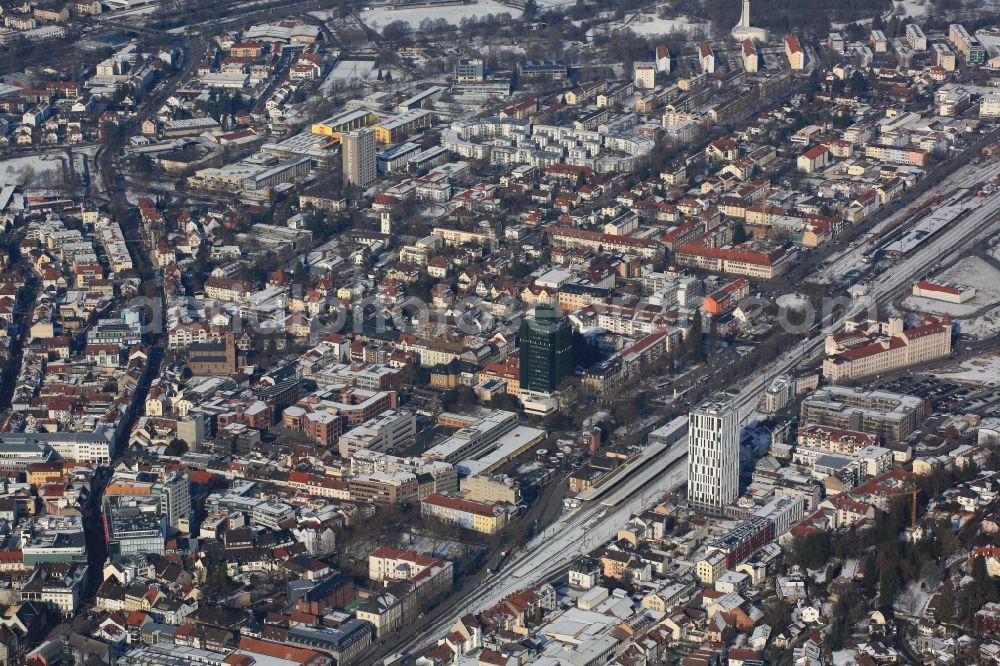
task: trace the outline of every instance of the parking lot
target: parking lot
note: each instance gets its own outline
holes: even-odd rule
[[[988,413],[989,409],[1000,407],[1000,388],[979,382],[975,383],[942,379],[932,376],[921,375],[916,377],[905,376],[880,384],[879,388],[889,391],[907,394],[930,400],[935,414],[952,415],[960,415],[970,413]]]

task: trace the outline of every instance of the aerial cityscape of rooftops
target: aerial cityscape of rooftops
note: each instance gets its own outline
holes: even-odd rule
[[[0,666],[843,666],[1000,664],[1000,0],[0,0],[0,478]]]

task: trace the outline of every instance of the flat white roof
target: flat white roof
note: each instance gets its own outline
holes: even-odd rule
[[[546,435],[545,431],[540,429],[527,426],[518,426],[495,441],[491,449],[486,453],[476,458],[471,458],[458,463],[457,468],[460,472],[472,475],[479,473],[515,455],[526,446],[533,446]]]

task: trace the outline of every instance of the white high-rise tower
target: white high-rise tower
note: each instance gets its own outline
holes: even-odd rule
[[[374,130],[367,128],[361,128],[346,133],[342,136],[341,143],[343,166],[343,180],[346,185],[367,188],[376,181],[376,142]]]
[[[737,498],[739,490],[739,420],[736,408],[723,403],[702,403],[689,414],[688,447],[688,500],[697,508],[713,511],[726,507]]]
[[[750,21],[750,0],[743,0],[741,17],[739,23],[735,26],[731,32],[732,37],[738,41],[749,40],[767,42],[768,34],[766,29],[752,27]]]

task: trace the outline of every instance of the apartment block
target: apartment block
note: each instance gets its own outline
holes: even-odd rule
[[[421,501],[421,516],[432,518],[466,529],[486,534],[493,534],[502,530],[507,525],[508,515],[506,510],[499,505],[489,504],[435,494],[428,497]]]
[[[830,386],[819,389],[804,398],[800,411],[800,422],[871,434],[876,436],[887,445],[897,444],[904,440],[922,424],[929,414],[929,405],[918,397],[882,391],[867,391],[846,387]]]

